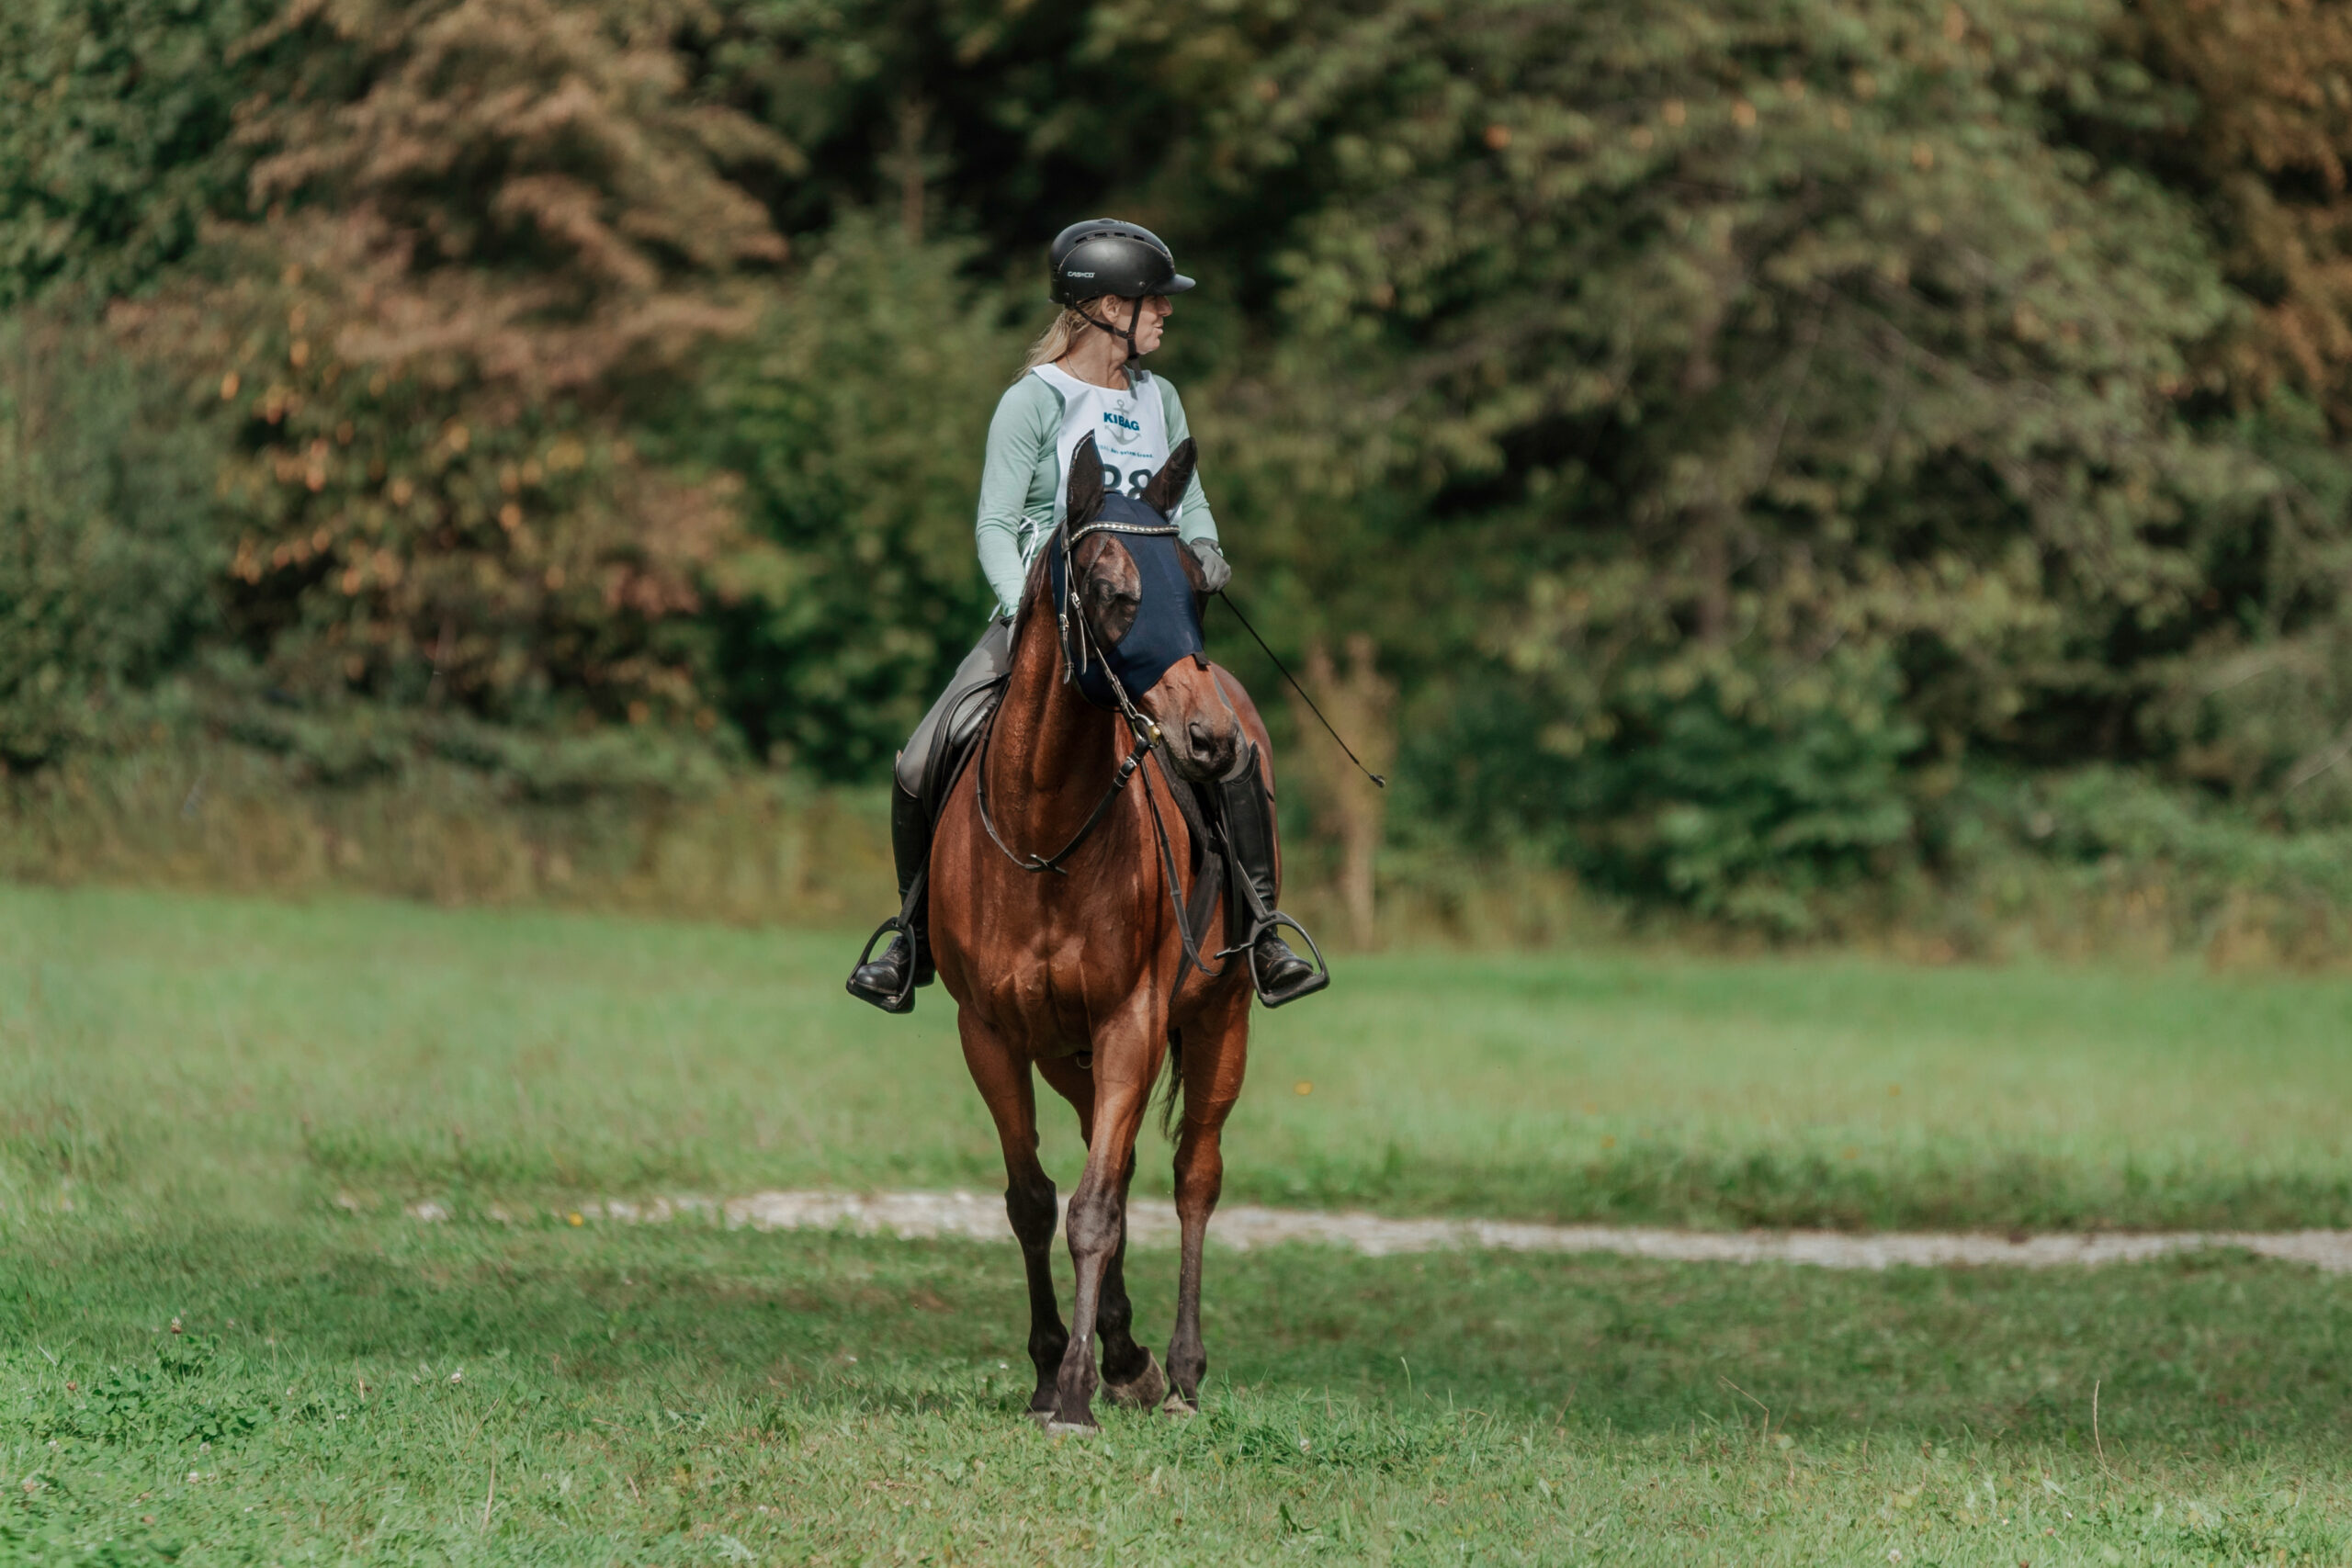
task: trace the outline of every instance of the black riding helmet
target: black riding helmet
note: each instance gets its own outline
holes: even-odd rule
[[[1146,228],[1116,220],[1091,220],[1073,224],[1057,235],[1049,249],[1051,299],[1073,310],[1087,300],[1110,296],[1135,301],[1126,327],[1114,328],[1088,317],[1090,323],[1126,340],[1131,358],[1136,356],[1135,331],[1139,322],[1141,303],[1146,298],[1178,294],[1194,288],[1194,280],[1177,272],[1170,247]]]

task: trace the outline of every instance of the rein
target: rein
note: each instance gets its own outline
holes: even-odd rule
[[[1021,855],[1008,844],[993,822],[988,803],[987,766],[996,717],[992,712],[982,736],[977,765],[978,769],[977,783],[978,804],[982,824],[992,842],[1020,869],[1033,874],[1049,872],[1068,876],[1068,868],[1061,863],[1086,841],[1153,747],[1153,739],[1138,732],[1136,747],[1120,764],[1110,786],[1075,835],[1052,856]]]
[[[999,708],[991,712],[982,734],[977,761],[976,794],[978,815],[989,838],[1015,867],[1032,874],[1069,874],[1064,862],[1088,840],[1148,755],[1158,765],[1164,786],[1194,833],[1205,838],[1205,827],[1178,794],[1159,724],[1137,708],[1108,661],[1102,666],[1122,714],[1135,738],[1135,745],[1117,768],[1108,787],[1072,838],[1050,857],[1013,851],[994,823],[989,804],[989,758]],[[1059,529],[1065,594],[1056,610],[1065,684],[1072,679],[1072,665],[1086,668],[1093,638],[1079,598],[1079,579],[1071,558],[1078,543],[1097,533],[1154,537],[1178,537],[1176,526],[1095,522],[1076,530]],[[1226,972],[1225,964],[1212,969],[1205,961],[1179,892],[1181,882],[1169,834],[1148,773],[1143,785],[1184,958],[1170,992],[1180,989],[1186,966],[1216,979]],[[1073,660],[1073,619],[1076,632]]]

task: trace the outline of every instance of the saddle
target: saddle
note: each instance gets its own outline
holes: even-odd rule
[[[978,684],[959,695],[933,731],[930,754],[922,761],[917,795],[930,832],[934,831],[949,795],[977,749],[978,739],[1010,678],[1009,672]]]

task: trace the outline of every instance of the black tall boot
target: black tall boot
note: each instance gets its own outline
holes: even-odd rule
[[[885,921],[874,936],[893,932],[891,942],[878,957],[863,958],[847,982],[848,992],[892,1014],[912,1010],[914,987],[931,984],[935,977],[925,923],[927,898],[915,884],[926,873],[932,826],[920,797],[906,792],[894,779],[892,789],[891,834],[902,912]],[[868,939],[869,953],[875,939]]]
[[[1211,785],[1216,799],[1236,881],[1228,929],[1238,938],[1247,931],[1251,965],[1260,998],[1268,1008],[1278,1007],[1320,990],[1329,985],[1329,973],[1293,952],[1282,934],[1282,923],[1296,924],[1277,913],[1276,839],[1272,799],[1262,786],[1253,753],[1236,777]]]

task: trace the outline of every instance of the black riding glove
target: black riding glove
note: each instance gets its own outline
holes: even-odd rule
[[[1205,593],[1214,594],[1221,591],[1230,581],[1231,568],[1214,539],[1203,537],[1187,542],[1187,547],[1200,570]]]

